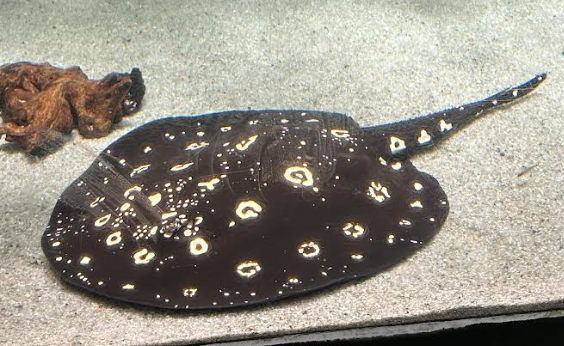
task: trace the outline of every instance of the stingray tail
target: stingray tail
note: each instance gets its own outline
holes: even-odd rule
[[[532,92],[547,78],[547,74],[543,73],[516,87],[510,88],[488,97],[482,100],[457,107],[400,122],[363,129],[370,135],[370,131],[376,136],[384,136],[389,145],[391,156],[400,158],[410,156],[418,152],[428,149],[487,112],[487,111],[506,104],[521,98]]]

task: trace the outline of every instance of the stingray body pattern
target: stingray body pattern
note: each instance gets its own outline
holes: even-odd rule
[[[428,149],[488,110],[520,98],[535,89],[547,76],[542,74],[519,86],[498,93],[481,101],[396,123],[362,128],[351,118],[343,114],[305,110],[231,111],[197,116],[165,118],[148,123],[128,133],[105,149],[88,169],[64,191],[55,207],[42,240],[42,249],[55,271],[67,282],[106,297],[156,307],[183,309],[227,308],[263,303],[301,294],[353,279],[375,274],[399,262],[428,244],[445,222],[449,209],[446,194],[433,177],[416,169],[409,160],[413,154]]]

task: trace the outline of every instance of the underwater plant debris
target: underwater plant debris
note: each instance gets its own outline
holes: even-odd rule
[[[0,136],[5,135],[6,141],[20,143],[29,153],[46,146],[63,134],[69,134],[74,128],[78,128],[80,134],[87,138],[101,137],[108,134],[112,125],[121,121],[123,117],[138,110],[145,92],[144,83],[140,69],[135,68],[129,73],[111,73],[100,80],[89,80],[79,67],[58,68],[46,63],[37,64],[26,62],[0,65],[0,115],[3,121],[0,127]]]
[[[500,92],[483,100],[406,121],[364,128],[344,114],[305,110],[231,111],[197,116],[165,118],[148,123],[128,133],[107,147],[89,168],[64,191],[56,205],[42,240],[44,253],[54,269],[64,281],[103,296],[134,303],[172,309],[201,309],[238,307],[269,302],[314,291],[346,281],[375,274],[400,262],[429,243],[446,220],[449,210],[447,196],[435,178],[417,170],[409,160],[412,155],[430,148],[488,110],[525,96],[545,80],[546,75],[542,74],[517,87]]]

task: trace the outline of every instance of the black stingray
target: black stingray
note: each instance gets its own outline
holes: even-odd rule
[[[362,128],[351,118],[343,114],[305,110],[234,111],[187,117],[164,118],[137,128],[111,144],[82,175],[65,190],[55,207],[42,240],[43,250],[56,272],[67,282],[107,297],[159,307],[185,309],[224,308],[261,303],[320,289],[343,281],[374,274],[401,261],[430,242],[445,221],[449,208],[445,193],[433,177],[416,169],[409,160],[410,155],[431,147],[487,110],[527,95],[545,79],[544,73],[516,88],[509,89],[477,102],[398,123]]]

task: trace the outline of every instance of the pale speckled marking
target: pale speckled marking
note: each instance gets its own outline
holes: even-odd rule
[[[352,255],[351,253],[351,258],[356,261],[359,261],[363,260],[364,256],[363,254],[359,253],[353,253]]]
[[[236,213],[239,218],[244,219],[249,219],[258,217],[260,213],[261,213],[263,209],[261,205],[255,201],[253,200],[244,200],[246,201],[241,201],[238,205],[236,209]]]
[[[154,206],[158,204],[161,201],[162,197],[161,193],[157,192],[151,194],[148,198],[152,206]]]
[[[79,263],[79,264],[84,265],[89,265],[91,263],[92,259],[92,258],[86,255],[83,255],[80,260]]]
[[[256,276],[261,270],[262,269],[258,262],[253,260],[248,260],[239,264],[236,268],[236,272],[242,277],[249,279]]]
[[[286,169],[284,174],[284,178],[290,182],[297,185],[308,186],[312,186],[314,182],[312,174],[310,170],[304,167],[297,166],[293,166]]]
[[[332,129],[331,131],[331,135],[338,138],[346,138],[350,137],[349,131],[348,130],[340,129]]]
[[[452,124],[447,122],[443,119],[441,119],[439,123],[439,127],[441,132],[450,131],[453,127],[453,125]]]
[[[382,184],[378,182],[373,181],[368,188],[368,195],[374,200],[379,203],[382,203],[391,198],[391,195],[387,187]]]
[[[156,256],[154,252],[149,250],[145,248],[141,248],[133,254],[134,262],[134,263],[138,265],[142,265],[150,263],[155,257]]]
[[[130,177],[134,177],[136,175],[140,174],[144,172],[150,168],[151,164],[143,164],[145,165],[141,165],[133,169],[134,170],[130,173]]]
[[[192,162],[185,162],[187,163],[179,164],[178,164],[172,167],[171,168],[170,170],[174,172],[182,171],[187,169],[193,165],[195,164]]]
[[[399,225],[402,226],[411,226],[412,224],[413,223],[409,220],[405,219],[401,219],[399,222]]]
[[[366,232],[365,226],[362,225],[357,223],[352,222],[349,222],[345,223],[342,229],[344,234],[349,237],[356,239],[364,236]]]
[[[97,219],[94,224],[97,227],[101,227],[105,225],[111,218],[111,214],[107,214]]]
[[[417,191],[421,191],[423,189],[423,185],[419,182],[415,181],[417,182],[414,182],[414,189]]]
[[[187,297],[191,298],[197,295],[198,289],[194,287],[186,287],[188,288],[184,288],[183,291],[182,290],[184,296]]]
[[[124,212],[130,209],[131,208],[131,204],[128,202],[126,202],[120,206],[119,210],[122,212]]]
[[[206,142],[194,142],[189,144],[188,144],[185,150],[196,150],[204,147],[210,144]]]
[[[390,139],[390,145],[389,143],[390,150],[392,154],[396,154],[405,150],[406,148],[405,142],[404,140],[400,138],[395,136],[391,136]]]
[[[122,240],[121,231],[117,231],[112,233],[106,238],[106,244],[109,246],[113,246],[119,244]]]
[[[131,194],[134,192],[140,192],[142,191],[142,187],[137,185],[134,185],[126,190],[124,193],[124,197],[130,200],[133,200],[134,198],[135,197]]]
[[[423,204],[418,200],[416,200],[410,203],[410,207],[416,209],[421,209],[423,208]]]
[[[207,181],[203,181],[199,183],[198,184],[199,187],[202,187],[210,191],[215,189],[215,185],[217,185],[221,180],[218,178],[212,178],[211,180]]]
[[[195,256],[199,256],[204,254],[208,252],[209,248],[209,244],[208,243],[205,239],[201,237],[198,237],[193,239],[190,243],[189,248],[191,254]]]
[[[305,258],[313,258],[317,257],[320,253],[321,249],[319,245],[313,241],[309,241],[311,242],[302,243],[298,248],[298,252]]]
[[[162,220],[164,220],[172,218],[178,215],[178,213],[174,211],[170,212],[167,212],[162,214],[161,216]]]
[[[423,145],[428,143],[430,142],[432,138],[431,137],[426,130],[422,129],[420,135],[417,139],[418,143]]]
[[[288,283],[292,284],[296,284],[300,283],[300,282],[299,278],[292,276],[291,275],[288,279]]]
[[[259,135],[253,135],[247,139],[240,142],[235,145],[236,149],[240,151],[244,151],[248,149],[250,145],[251,145],[257,140],[258,136]]]

